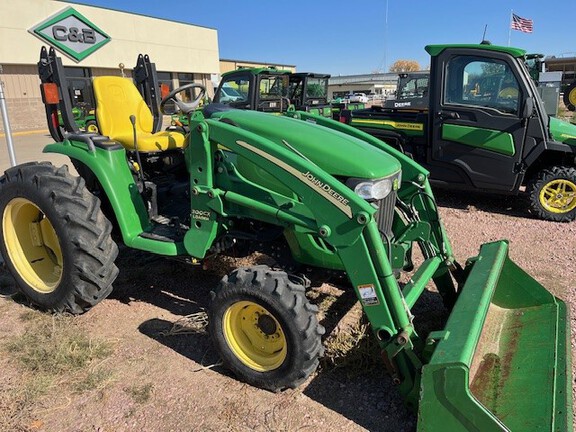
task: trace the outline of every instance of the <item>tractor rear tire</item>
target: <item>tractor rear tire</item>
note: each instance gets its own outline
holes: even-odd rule
[[[569,111],[575,111],[576,109],[576,81],[575,81],[567,87],[565,93],[564,91],[563,100],[566,107]]]
[[[304,286],[290,279],[285,272],[272,270],[266,266],[257,266],[248,268],[240,268],[223,278],[216,292],[212,292],[212,299],[209,312],[209,327],[211,336],[224,364],[240,379],[254,386],[275,392],[288,388],[295,388],[308,378],[316,369],[323,351],[321,337],[324,333],[324,329],[317,321],[317,307],[310,304],[306,298]]]
[[[568,167],[557,166],[541,170],[529,183],[527,189],[529,196],[531,210],[541,219],[559,222],[569,222],[576,219],[576,168]]]
[[[110,236],[112,226],[100,210],[100,201],[86,189],[84,179],[70,175],[66,166],[57,169],[48,162],[24,164],[8,169],[0,180],[0,214],[2,218],[0,233],[0,250],[8,268],[14,277],[21,292],[35,305],[45,311],[83,313],[109,295],[118,270],[114,263],[119,249]]]

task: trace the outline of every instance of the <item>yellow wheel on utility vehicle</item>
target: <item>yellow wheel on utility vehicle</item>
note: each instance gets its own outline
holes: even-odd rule
[[[568,96],[568,99],[571,104],[576,106],[576,87],[573,87],[570,92],[569,90]]]
[[[51,222],[37,205],[25,198],[14,198],[5,206],[2,218],[2,229],[8,255],[20,277],[31,287],[41,293],[50,293],[56,288],[62,277],[63,258],[60,243]]]
[[[555,179],[544,185],[540,192],[540,200],[543,207],[553,213],[566,213],[576,209],[576,183],[565,179]]]
[[[563,101],[567,109],[571,111],[575,111],[576,109],[576,81],[574,81],[566,88],[563,97]]]
[[[240,379],[254,386],[273,391],[296,387],[308,377],[317,367],[319,358],[323,352],[321,337],[325,329],[319,324],[316,315],[318,309],[307,301],[302,280],[290,276],[284,272],[273,270],[264,265],[238,269],[223,278],[217,290],[212,293],[212,299],[209,310],[209,330],[215,346],[224,364]]]
[[[70,175],[66,167],[56,168],[48,162],[23,164],[8,169],[0,179],[0,215],[2,219],[0,230],[0,251],[10,272],[13,276],[20,291],[34,304],[44,310],[61,312],[82,313],[106,297],[112,291],[112,283],[119,272],[113,262],[119,250],[110,235],[112,227],[100,209],[100,201],[87,190],[84,180]]]
[[[231,349],[241,362],[252,369],[262,372],[273,370],[281,366],[287,356],[287,346],[285,336],[279,323],[265,308],[256,303],[248,301],[241,301],[230,306],[226,311],[223,318],[223,327],[224,335]]]
[[[532,210],[535,214],[543,219],[562,222],[568,222],[576,219],[576,168],[572,167],[555,166],[540,171],[528,184],[527,190],[530,200]]]

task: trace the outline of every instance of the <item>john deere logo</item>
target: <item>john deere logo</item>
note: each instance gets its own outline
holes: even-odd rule
[[[29,30],[33,34],[45,41],[59,50],[75,61],[79,62],[91,54],[110,41],[110,37],[76,10],[70,7],[46,20]]]

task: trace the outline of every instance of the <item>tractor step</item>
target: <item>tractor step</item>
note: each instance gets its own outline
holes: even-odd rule
[[[144,238],[164,242],[179,243],[184,241],[184,236],[188,230],[189,227],[177,221],[164,216],[158,215],[151,219],[153,223],[152,228],[147,231],[141,233],[140,236]]]

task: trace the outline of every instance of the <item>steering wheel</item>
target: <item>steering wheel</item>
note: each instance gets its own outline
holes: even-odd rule
[[[166,113],[164,109],[167,102],[172,101],[176,104],[179,109],[186,115],[194,111],[206,94],[206,90],[204,86],[200,84],[196,83],[189,83],[177,88],[173,90],[161,100],[160,105],[160,110],[163,114],[170,115],[170,113]],[[200,89],[200,92],[192,102],[187,103],[176,97],[177,94],[192,88],[196,88]]]

